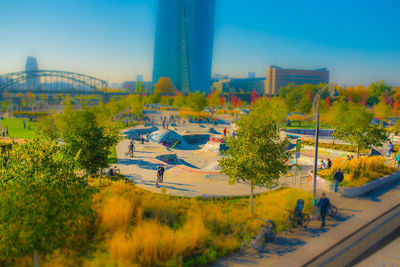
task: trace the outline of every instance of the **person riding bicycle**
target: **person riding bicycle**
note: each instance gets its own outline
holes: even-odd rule
[[[128,154],[133,154],[133,152],[135,149],[135,145],[134,145],[135,143],[133,138],[132,138],[129,145],[128,150]]]

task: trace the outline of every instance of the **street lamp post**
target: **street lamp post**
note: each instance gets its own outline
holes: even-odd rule
[[[317,201],[316,191],[317,187],[317,175],[318,157],[318,153],[319,131],[319,124],[320,112],[319,114],[320,108],[320,102],[321,96],[325,91],[329,89],[330,95],[333,99],[334,98],[338,96],[338,94],[336,90],[336,84],[329,84],[324,87],[319,89],[314,99],[313,104],[313,109],[316,114],[316,122],[315,143],[315,147],[314,164],[313,195],[313,205],[315,208]],[[315,109],[315,105],[317,105],[316,110]]]

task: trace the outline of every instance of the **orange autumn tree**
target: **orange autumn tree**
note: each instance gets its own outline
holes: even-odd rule
[[[399,110],[400,104],[398,99],[393,103],[393,107],[392,111],[393,115],[397,116],[399,114]]]
[[[165,77],[161,77],[158,82],[154,85],[154,93],[157,94],[174,94],[176,89],[175,89],[171,80],[171,78]]]
[[[242,102],[240,98],[238,98],[236,105],[237,107],[241,107],[242,106]]]

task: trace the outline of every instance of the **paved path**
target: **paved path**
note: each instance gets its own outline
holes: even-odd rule
[[[354,266],[359,267],[377,267],[382,266],[391,267],[400,266],[400,237],[398,237],[398,238],[388,244],[372,255]]]
[[[312,221],[307,229],[302,229],[293,233],[285,234],[279,234],[277,239],[272,243],[266,244],[265,250],[257,253],[245,252],[240,253],[219,261],[215,266],[221,267],[262,266],[301,266],[313,257],[321,253],[346,236],[394,206],[400,203],[400,183],[396,184],[358,198],[346,198],[328,195],[332,202],[339,207],[338,218],[328,220],[326,229],[319,229],[320,224],[319,221]]]

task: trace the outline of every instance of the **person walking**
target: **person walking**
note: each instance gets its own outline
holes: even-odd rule
[[[326,170],[326,165],[324,161],[322,159],[321,161],[321,165],[320,169],[324,170],[325,168]]]
[[[391,141],[390,140],[387,148],[387,156],[390,157],[391,157],[392,152],[394,151],[394,147]]]
[[[235,138],[235,130],[233,130],[232,135],[233,138]]]
[[[397,168],[400,168],[400,153],[396,156],[395,161],[396,164],[397,162]]]
[[[333,192],[336,193],[338,188],[338,184],[344,180],[344,176],[342,172],[341,173],[341,169],[338,169],[336,173],[334,175],[334,185]]]
[[[155,186],[158,187],[159,186],[159,182],[161,182],[161,166],[159,166],[157,172],[157,178]]]
[[[327,162],[327,169],[330,169],[332,166],[332,162],[328,157]]]
[[[223,131],[224,136],[226,136],[227,130],[225,127]]]
[[[161,184],[163,181],[163,177],[165,170],[163,166],[163,164],[161,164],[160,169],[160,178]]]
[[[327,198],[325,193],[322,193],[318,203],[317,206],[318,207],[320,211],[321,221],[321,229],[324,228],[325,224],[325,218],[329,208],[330,204],[329,198]]]

